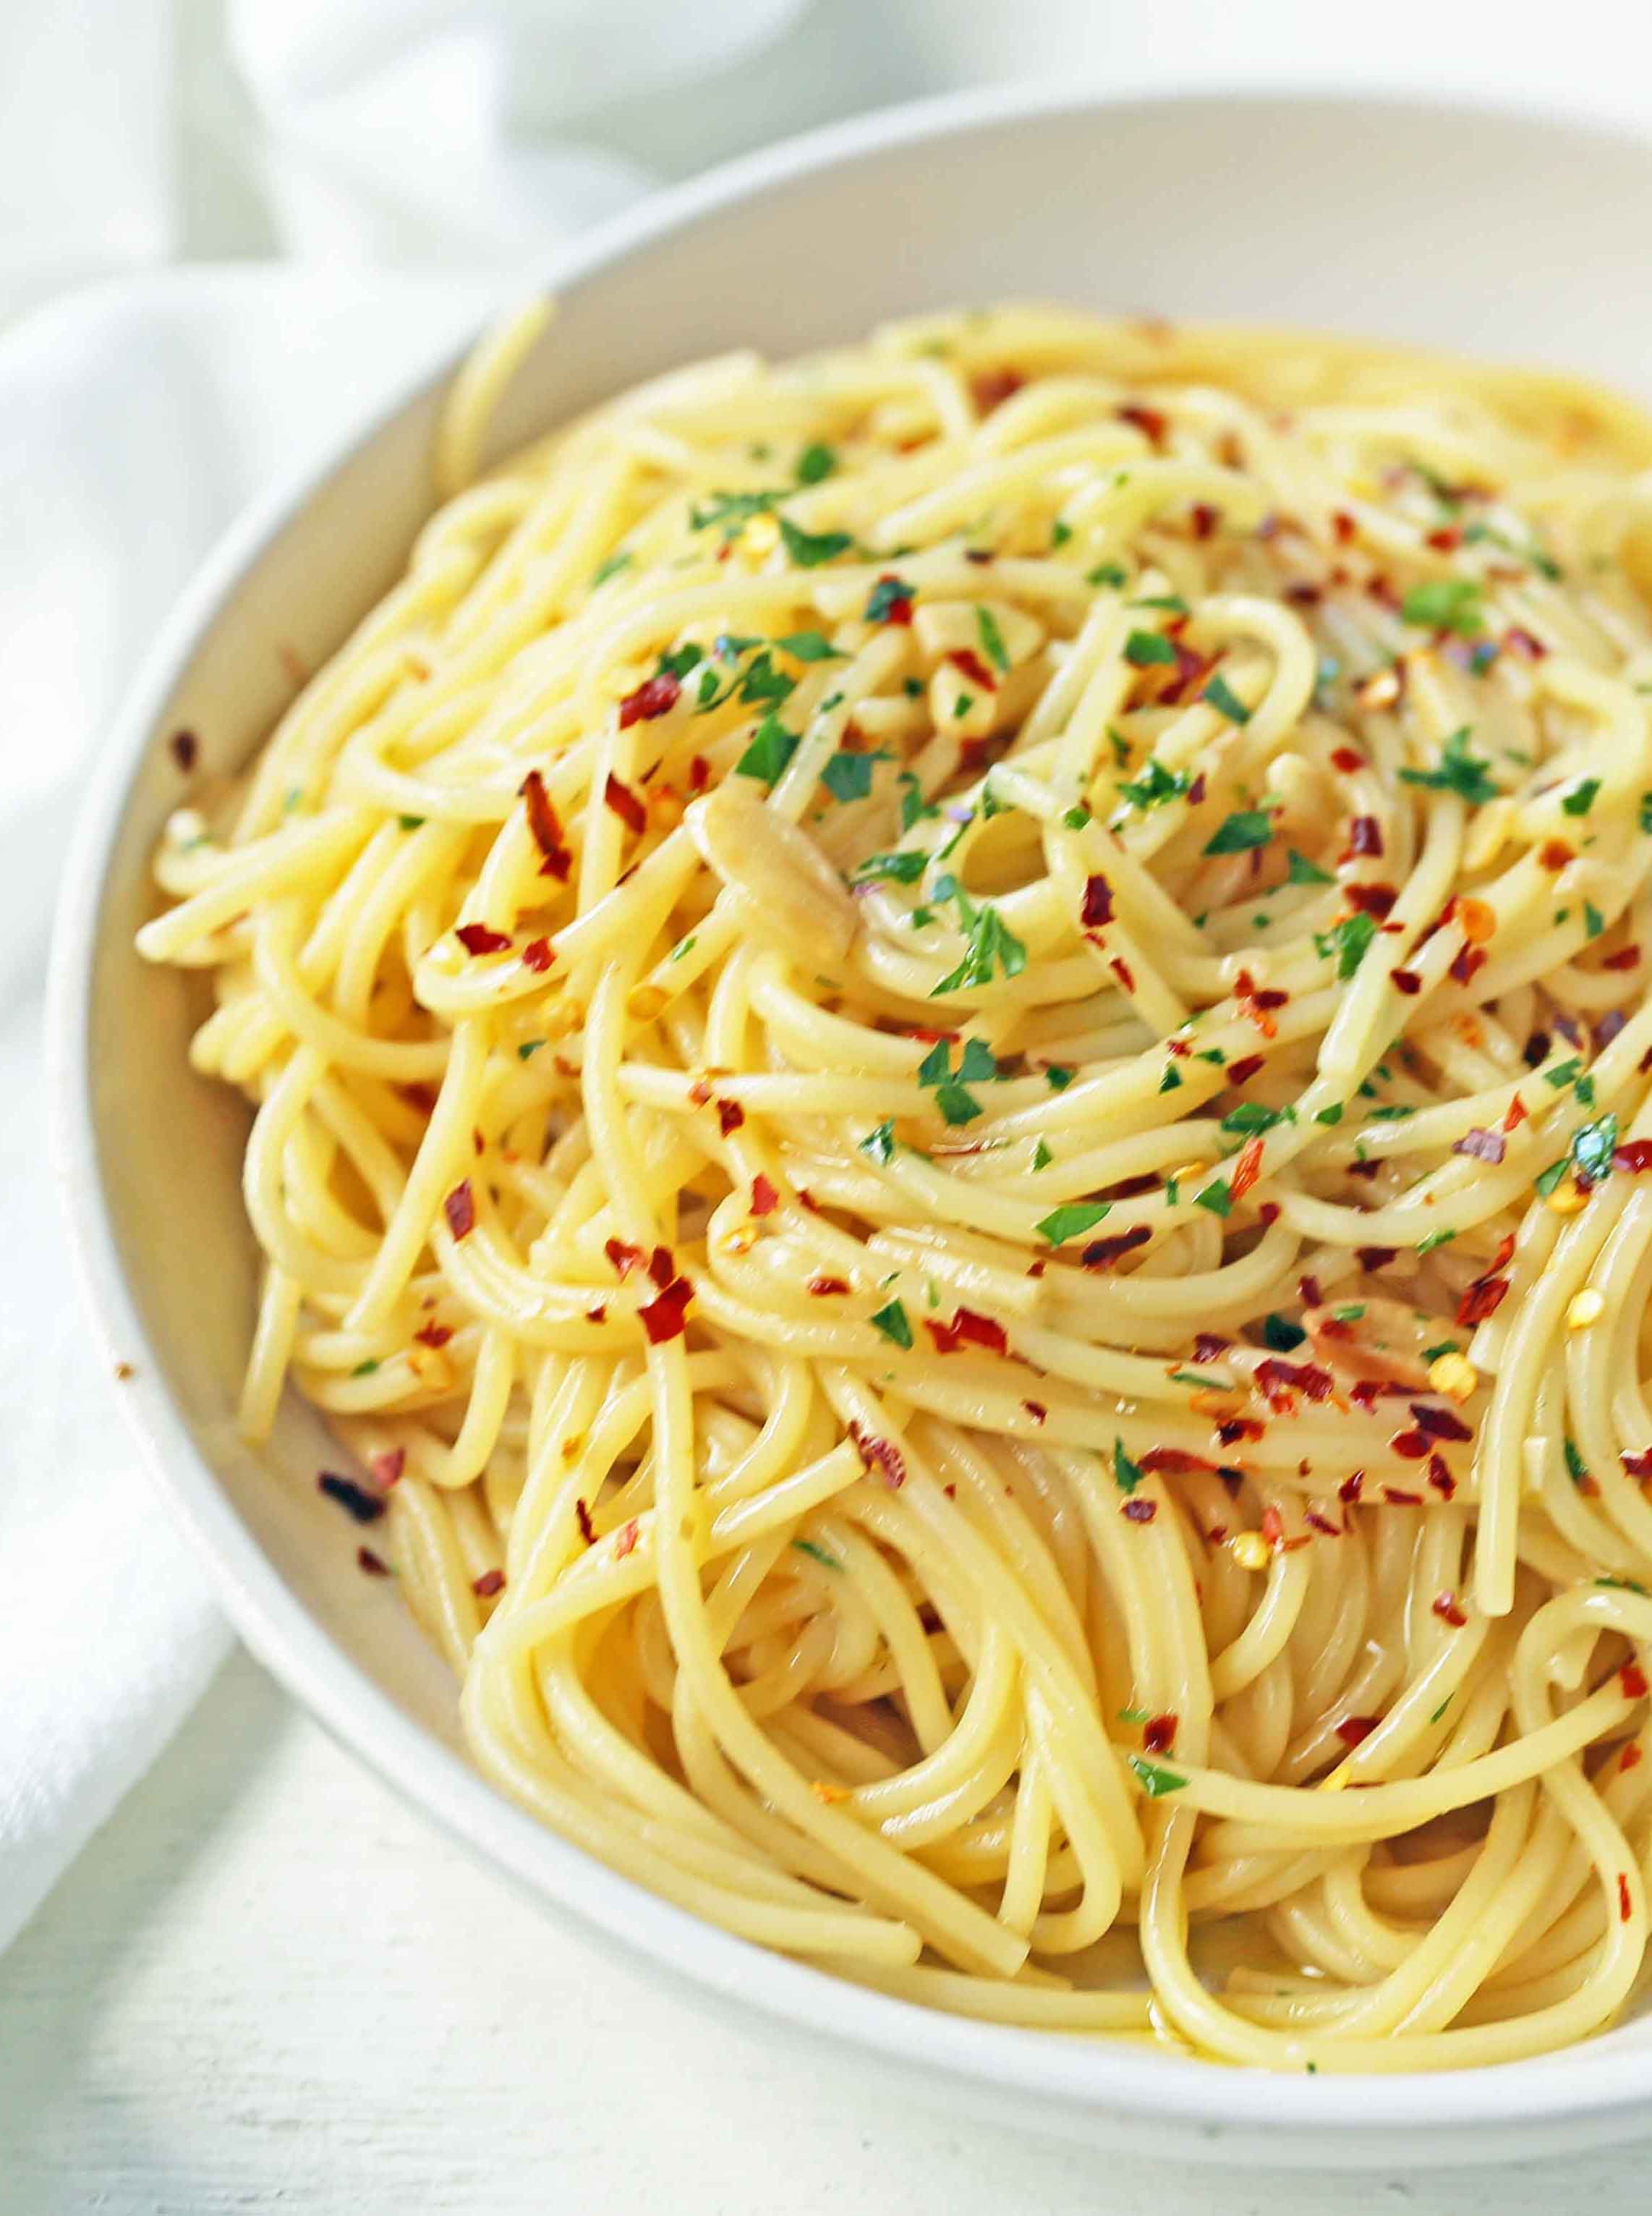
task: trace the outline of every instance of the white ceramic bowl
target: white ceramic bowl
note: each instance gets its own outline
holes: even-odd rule
[[[251,1317],[255,1259],[237,1185],[246,1117],[238,1101],[188,1073],[187,981],[137,961],[132,934],[149,908],[148,859],[181,783],[164,741],[181,724],[198,733],[208,769],[243,763],[286,702],[281,645],[314,668],[394,578],[428,502],[427,452],[444,375],[408,391],[315,473],[247,519],[206,565],[162,638],[102,756],[59,918],[52,1037],[62,1173],[90,1301],[109,1357],[137,1365],[125,1399],[150,1469],[198,1547],[247,1642],[331,1729],[424,1808],[530,1889],[739,2010],[854,2050],[871,2100],[887,2102],[894,2082],[1044,2129],[1188,2157],[1416,2164],[1537,2153],[1652,2130],[1652,2022],[1643,2017],[1562,2057],[1444,2077],[1267,2078],[1121,2047],[932,2016],[756,1949],[638,1890],[531,1821],[471,1770],[458,1745],[452,1684],[390,1589],[359,1577],[351,1532],[313,1487],[323,1440],[314,1414],[289,1404],[268,1451],[249,1453],[231,1420]],[[562,312],[515,383],[496,431],[500,448],[650,372],[740,342],[780,353],[851,337],[896,313],[1003,297],[1056,297],[1093,308],[1320,325],[1571,366],[1652,392],[1652,301],[1641,278],[1652,203],[1652,145],[1506,114],[1331,98],[1188,97],[1117,103],[1026,93],[944,102],[859,120],[737,163],[614,224],[547,273]]]

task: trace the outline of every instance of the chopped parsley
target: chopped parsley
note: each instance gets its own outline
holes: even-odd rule
[[[1160,1798],[1184,1788],[1188,1782],[1186,1777],[1165,1767],[1132,1752],[1126,1758],[1149,1798]]]
[[[1048,1065],[1044,1071],[1046,1082],[1052,1090],[1059,1093],[1065,1091],[1073,1080],[1074,1073],[1071,1068],[1058,1065]]]
[[[1469,754],[1470,728],[1465,725],[1452,733],[1445,742],[1438,766],[1431,770],[1399,769],[1400,780],[1429,789],[1453,791],[1471,805],[1479,805],[1497,797],[1499,789],[1489,774],[1489,761]]]
[[[1156,665],[1175,666],[1177,659],[1174,643],[1161,633],[1133,630],[1128,634],[1124,649],[1125,660],[1135,668],[1145,668]]]
[[[1010,657],[998,625],[991,609],[978,605],[975,611],[977,629],[983,650],[991,664],[1001,673],[1007,673],[1010,668]]]
[[[878,762],[894,759],[887,748],[869,752],[838,752],[826,762],[821,771],[821,780],[838,802],[864,799],[870,794],[874,768]]]
[[[1588,813],[1600,791],[1601,780],[1597,778],[1582,779],[1563,797],[1560,805],[1563,812],[1570,816],[1580,817]]]
[[[1052,1246],[1059,1246],[1091,1229],[1110,1213],[1110,1203],[1103,1202],[1068,1203],[1058,1208],[1036,1223],[1035,1229]]]
[[[881,1165],[887,1165],[892,1160],[895,1145],[892,1122],[886,1120],[859,1142],[859,1150]]]
[[[1273,834],[1272,817],[1263,809],[1235,811],[1225,819],[1202,852],[1209,857],[1250,851],[1268,845]]]
[[[1315,933],[1316,948],[1323,957],[1336,957],[1338,979],[1345,982],[1353,976],[1376,936],[1377,919],[1363,909],[1339,920],[1328,933]]]
[[[1401,612],[1403,621],[1424,628],[1451,631],[1465,638],[1471,638],[1484,628],[1481,584],[1472,579],[1434,579],[1411,588],[1402,600]]]
[[[815,1542],[804,1538],[794,1539],[791,1544],[795,1549],[811,1557],[828,1569],[840,1573],[844,1566],[839,1560]]]
[[[887,879],[903,883],[915,883],[923,876],[929,858],[918,850],[900,850],[873,854],[863,861],[855,871],[855,882],[864,883]]]
[[[807,446],[800,456],[795,472],[798,484],[808,485],[819,483],[832,474],[837,465],[837,455],[829,446],[816,441]]]
[[[625,569],[632,563],[633,556],[629,551],[622,550],[607,557],[593,574],[590,588],[593,590]]]
[[[898,1299],[892,1301],[871,1316],[869,1320],[885,1337],[903,1348],[910,1349],[913,1344],[912,1327],[903,1305]]]
[[[1085,582],[1094,587],[1121,589],[1127,582],[1127,572],[1123,566],[1116,563],[1108,562],[1097,565],[1086,574]]]
[[[827,563],[849,550],[853,542],[850,534],[840,531],[811,535],[783,516],[779,518],[781,534],[789,559],[801,568],[812,568]]]
[[[1231,1215],[1233,1197],[1227,1180],[1219,1179],[1213,1182],[1194,1197],[1195,1204],[1224,1219]]]
[[[918,588],[893,574],[879,579],[873,588],[863,612],[864,620],[874,623],[887,623],[896,604],[909,602],[915,597]]]
[[[921,1062],[917,1074],[921,1085],[935,1087],[937,1105],[949,1124],[968,1123],[982,1112],[979,1103],[967,1088],[970,1084],[997,1080],[1000,1073],[995,1057],[982,1040],[972,1038],[963,1043],[958,1068],[951,1069],[947,1042],[938,1041]]]
[[[1336,882],[1331,875],[1321,869],[1295,849],[1287,849],[1287,883],[1297,885],[1326,885]]]
[[[1143,1480],[1145,1474],[1140,1466],[1130,1457],[1121,1437],[1115,1436],[1113,1460],[1113,1468],[1115,1483],[1119,1489],[1127,1494],[1133,1494]]]
[[[1305,1342],[1308,1335],[1304,1328],[1275,1313],[1270,1313],[1263,1319],[1262,1335],[1264,1345],[1273,1351],[1291,1352]]]
[[[1248,723],[1252,711],[1236,695],[1219,672],[1211,678],[1203,688],[1201,698],[1233,723],[1242,725]]]
[[[735,773],[758,779],[771,785],[779,778],[799,743],[799,736],[788,730],[771,711],[758,727],[747,748],[735,765]]]
[[[996,907],[988,902],[978,908],[969,926],[966,952],[961,963],[931,989],[930,997],[938,997],[968,987],[990,984],[996,972],[1007,979],[1020,975],[1026,966],[1026,949],[1008,928]]]
[[[832,646],[823,635],[816,630],[784,634],[775,642],[776,645],[796,659],[807,662],[815,662],[835,658],[844,658],[840,651]]]
[[[1222,1117],[1219,1127],[1222,1131],[1231,1134],[1250,1135],[1263,1132],[1286,1120],[1285,1111],[1268,1107],[1260,1103],[1246,1101],[1240,1104]]]
[[[1118,794],[1133,807],[1144,810],[1185,796],[1192,782],[1186,771],[1170,772],[1158,760],[1150,760],[1139,779],[1119,783]]]

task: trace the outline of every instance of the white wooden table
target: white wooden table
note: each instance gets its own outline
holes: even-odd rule
[[[724,2028],[535,1909],[408,1810],[298,1714],[251,1660],[237,1653],[164,1758],[83,1856],[0,1965],[0,2208],[6,2216],[250,2216],[300,2210],[311,2216],[800,2216],[864,2211],[866,2216],[1532,2216],[1570,2205],[1598,2216],[1642,2216],[1652,2147],[1588,2160],[1420,2180],[1185,2170],[1067,2150],[898,2106],[882,2114],[850,2104],[819,2065]]]

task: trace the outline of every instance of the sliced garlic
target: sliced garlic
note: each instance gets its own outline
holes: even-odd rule
[[[755,933],[778,943],[795,957],[843,958],[859,928],[859,912],[826,856],[805,831],[779,815],[734,779],[692,803],[685,812],[684,822],[705,863],[739,900],[746,925]]]

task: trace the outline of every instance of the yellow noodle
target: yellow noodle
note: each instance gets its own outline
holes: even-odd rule
[[[169,826],[142,951],[212,978],[192,1058],[255,1104],[244,1194],[265,1262],[240,1420],[261,1439],[290,1378],[390,1501],[382,1550],[456,1672],[475,1757],[502,1788],[611,1865],[732,1930],[929,2006],[1067,2034],[1139,2036],[1233,2064],[1336,2071],[1463,2066],[1541,2052],[1603,2028],[1631,2004],[1647,1956],[1652,1553],[1652,624],[1644,596],[1652,429],[1627,403],[1564,380],[1302,336],[1120,324],[1016,306],[907,324],[798,364],[730,354],[622,396],[473,482],[498,400],[547,322],[543,308],[494,335],[460,378],[436,448],[440,508],[396,589],[298,699],[235,791],[202,794]]]

